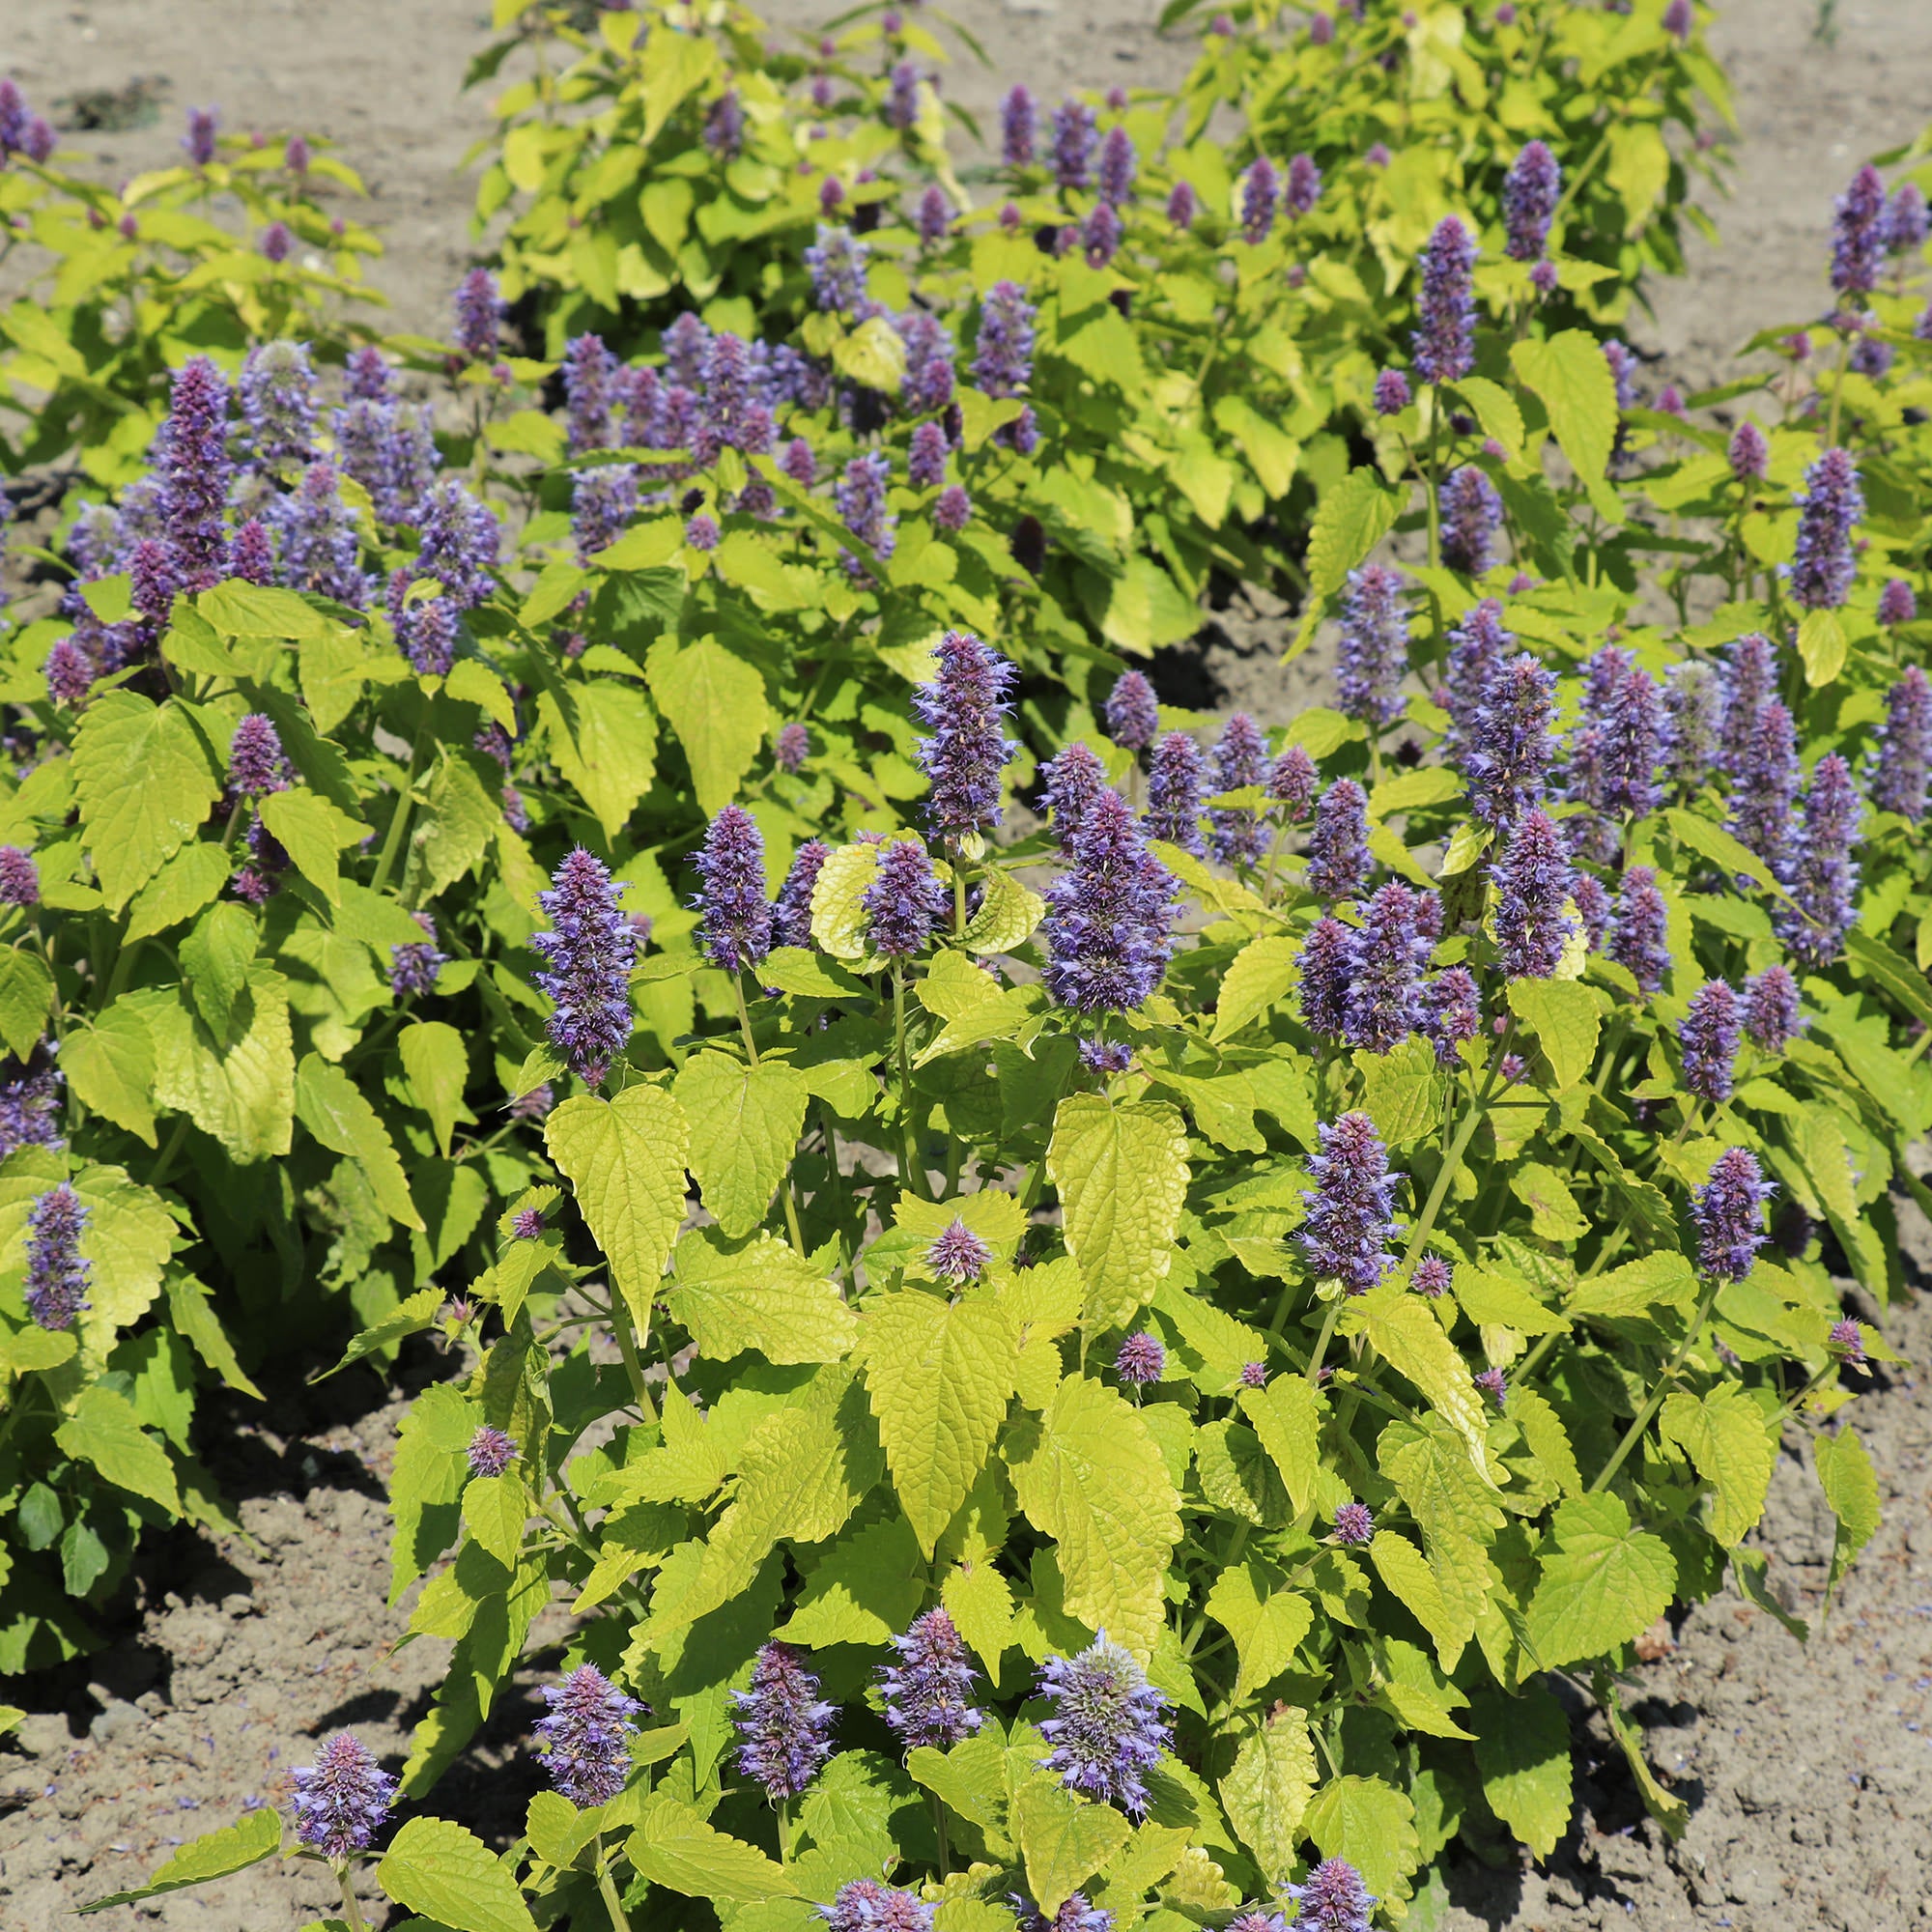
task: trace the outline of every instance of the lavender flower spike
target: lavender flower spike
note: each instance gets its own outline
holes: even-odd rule
[[[1827,450],[1805,472],[1805,488],[1799,497],[1801,508],[1797,549],[1793,563],[1782,568],[1794,602],[1804,610],[1838,608],[1846,602],[1856,576],[1852,531],[1865,508],[1856,465],[1848,451],[1835,447]]]
[[[493,361],[497,355],[502,305],[497,277],[488,270],[480,267],[467,272],[454,297],[456,323],[454,344],[459,353],[471,361]]]
[[[1088,1649],[1072,1659],[1051,1656],[1039,1670],[1038,1690],[1055,1706],[1054,1716],[1039,1722],[1039,1730],[1052,1746],[1042,1767],[1059,1776],[1065,1787],[1118,1805],[1135,1819],[1144,1816],[1150,1803],[1143,1776],[1171,1744],[1173,1734],[1163,1715],[1170,1701],[1150,1684],[1134,1658],[1101,1632]]]
[[[1614,923],[1607,950],[1608,957],[1630,972],[1646,999],[1658,993],[1671,963],[1667,946],[1667,908],[1652,867],[1633,865],[1625,871],[1618,894]]]
[[[1779,1052],[1804,1029],[1800,989],[1789,968],[1775,963],[1747,980],[1744,991],[1744,1029],[1754,1044],[1766,1052]]]
[[[1698,1238],[1699,1264],[1705,1273],[1720,1281],[1742,1281],[1750,1273],[1757,1251],[1768,1238],[1761,1229],[1761,1209],[1776,1189],[1765,1179],[1756,1157],[1746,1149],[1730,1148],[1716,1158],[1707,1180],[1692,1190],[1692,1219]]]
[[[889,1887],[869,1878],[859,1878],[839,1887],[831,1905],[813,1908],[831,1932],[932,1932],[935,1908],[912,1890]]]
[[[938,1279],[958,1284],[978,1280],[991,1264],[994,1255],[990,1245],[971,1230],[962,1219],[956,1216],[927,1247],[924,1264]]]
[[[1556,675],[1526,651],[1501,665],[1491,678],[1470,722],[1464,765],[1472,813],[1481,823],[1494,830],[1506,829],[1541,798],[1556,747],[1552,719]]]
[[[1297,1004],[1302,1020],[1317,1035],[1329,1039],[1341,1038],[1346,1021],[1354,933],[1332,916],[1323,916],[1311,926],[1299,953]]]
[[[1740,1041],[1741,1019],[1737,995],[1724,980],[1707,981],[1692,997],[1678,1031],[1685,1085],[1691,1094],[1717,1106],[1729,1100],[1733,1090],[1735,1061]]]
[[[1303,1885],[1284,1887],[1284,1892],[1297,1902],[1296,1932],[1370,1932],[1371,1917],[1378,1898],[1368,1891],[1360,1873],[1346,1859],[1327,1859],[1315,1867]]]
[[[1247,713],[1237,712],[1232,715],[1210,754],[1215,783],[1223,792],[1260,786],[1266,773],[1267,746],[1260,727]],[[1209,809],[1214,856],[1224,864],[1236,867],[1259,863],[1264,846],[1262,817],[1256,810],[1238,807]]]
[[[79,1241],[91,1213],[71,1185],[64,1180],[36,1198],[28,1212],[27,1272],[24,1288],[25,1306],[30,1319],[42,1329],[56,1331],[70,1328],[77,1315],[91,1307],[86,1297],[93,1264],[79,1254]]]
[[[983,299],[972,373],[975,385],[990,397],[998,399],[1017,396],[1030,382],[1035,339],[1035,309],[1019,285],[1009,280],[996,283]]]
[[[1776,870],[1782,867],[1790,841],[1792,810],[1800,776],[1793,720],[1783,703],[1772,698],[1760,707],[1745,756],[1736,770],[1729,829],[1754,853]]]
[[[622,1790],[630,1769],[629,1739],[635,1730],[635,1715],[644,1708],[639,1701],[617,1690],[595,1666],[585,1663],[569,1673],[560,1685],[543,1687],[549,1714],[532,1725],[554,1787],[581,1810],[606,1804]]]
[[[756,1655],[748,1690],[729,1693],[740,1742],[737,1763],[741,1774],[758,1782],[773,1800],[787,1801],[804,1793],[830,1754],[835,1707],[817,1698],[819,1679],[803,1665],[795,1649],[775,1640],[762,1645]]]
[[[1908,666],[1888,695],[1886,724],[1881,731],[1871,780],[1871,798],[1875,809],[1901,813],[1915,824],[1922,820],[1927,810],[1928,773],[1932,773],[1932,681],[1918,666]]]
[[[773,910],[772,942],[775,947],[810,948],[811,942],[810,923],[812,891],[831,850],[821,841],[812,838],[798,846]]]
[[[1541,809],[1526,811],[1510,834],[1499,860],[1489,870],[1498,894],[1493,919],[1499,963],[1510,978],[1550,978],[1555,974],[1577,922],[1567,906],[1574,890],[1574,874],[1562,837],[1553,820]]]
[[[1439,488],[1442,561],[1449,567],[1471,577],[1481,577],[1492,567],[1493,539],[1502,523],[1503,506],[1496,489],[1485,472],[1474,465],[1464,465],[1452,471]]]
[[[1082,741],[1071,742],[1041,769],[1045,783],[1041,804],[1049,818],[1052,837],[1063,852],[1070,855],[1077,836],[1096,800],[1109,789],[1103,761]]]
[[[288,789],[290,767],[272,721],[263,713],[248,713],[238,724],[231,743],[229,766],[229,787],[235,793],[255,796]]]
[[[1337,679],[1340,710],[1374,726],[1390,724],[1403,714],[1400,683],[1407,668],[1408,628],[1402,601],[1404,580],[1399,572],[1373,562],[1350,574],[1342,608],[1342,629],[1338,651]]]
[[[1376,1287],[1396,1263],[1387,1245],[1399,1229],[1393,1218],[1393,1188],[1402,1176],[1390,1171],[1386,1149],[1368,1115],[1354,1111],[1318,1125],[1321,1151],[1308,1164],[1317,1186],[1303,1195],[1309,1211],[1296,1238],[1306,1253],[1311,1270],[1318,1280],[1337,1279],[1353,1295]]]
[[[518,1444],[506,1432],[485,1425],[475,1431],[466,1452],[467,1463],[472,1476],[484,1479],[501,1476],[516,1459]],[[538,1224],[541,1228],[541,1216],[539,1212]],[[518,1215],[519,1223],[526,1217]]]
[[[1073,841],[1073,867],[1049,888],[1043,930],[1049,955],[1045,977],[1049,991],[1059,1005],[1086,1014],[1138,1009],[1161,982],[1173,951],[1172,927],[1179,882],[1147,851],[1130,808],[1118,793],[1107,789],[1093,803]]]
[[[1842,297],[1867,296],[1876,288],[1884,268],[1887,242],[1886,224],[1886,197],[1882,180],[1874,166],[1863,166],[1834,205],[1833,248],[1831,275],[1832,285]]]
[[[1538,139],[1524,145],[1506,174],[1502,193],[1502,208],[1507,239],[1505,252],[1513,261],[1535,262],[1543,255],[1561,188],[1562,171],[1549,148]]]
[[[0,904],[20,908],[28,908],[40,903],[41,886],[37,864],[31,854],[19,846],[0,845]]]
[[[539,903],[554,929],[533,936],[529,945],[549,962],[550,970],[534,976],[534,984],[555,1004],[547,1027],[551,1041],[586,1085],[597,1086],[629,1041],[632,1026],[629,982],[637,952],[638,932],[618,907],[618,895],[605,865],[580,846],[558,866],[551,890],[539,895]]]
[[[1797,958],[1813,969],[1830,964],[1842,954],[1844,940],[1856,917],[1855,896],[1861,870],[1850,856],[1858,838],[1863,809],[1844,757],[1833,752],[1820,760],[1807,786],[1794,852],[1784,879],[1793,903],[1776,914],[1778,932]]]
[[[1307,888],[1320,897],[1330,901],[1354,895],[1366,881],[1370,867],[1366,792],[1354,780],[1341,779],[1330,785],[1318,802],[1314,826],[1308,842]]]
[[[1385,1054],[1423,1026],[1422,980],[1440,930],[1441,907],[1435,895],[1393,881],[1382,886],[1359,908],[1363,923],[1350,948],[1343,1033],[1347,1044]]]
[[[1007,697],[1014,673],[1011,664],[969,633],[949,631],[936,648],[937,673],[933,681],[918,688],[913,698],[916,715],[933,735],[919,740],[917,754],[931,783],[925,814],[928,829],[953,845],[1000,824],[1002,771],[1019,747],[1004,737],[1003,726],[1011,710]]]
[[[1437,384],[1454,383],[1473,372],[1475,311],[1473,296],[1473,274],[1477,254],[1477,243],[1460,220],[1453,215],[1442,218],[1435,230],[1423,257],[1417,328],[1411,338],[1415,368],[1424,381]]]
[[[1108,735],[1115,744],[1137,753],[1152,745],[1158,732],[1158,704],[1152,686],[1143,672],[1126,670],[1118,678],[1105,703],[1104,716]]]
[[[694,862],[702,886],[692,904],[700,912],[699,944],[714,965],[729,974],[754,969],[771,949],[773,917],[766,895],[763,838],[753,817],[741,806],[727,805],[713,818]]]
[[[924,847],[909,838],[888,843],[881,852],[872,883],[866,888],[861,904],[867,916],[868,939],[874,951],[896,962],[922,951],[948,915],[948,896]]]
[[[1266,240],[1275,223],[1280,191],[1279,173],[1265,155],[1256,156],[1247,174],[1242,192],[1241,213],[1243,239],[1252,245],[1258,245]]]
[[[157,467],[161,477],[161,513],[177,589],[191,593],[210,588],[223,578],[226,560],[225,511],[231,467],[226,453],[229,388],[209,357],[197,355],[185,364],[174,378],[169,414],[156,440]]]
[[[332,1861],[345,1861],[368,1849],[394,1801],[396,1778],[382,1771],[367,1748],[347,1730],[335,1733],[321,1747],[314,1764],[294,1773],[296,1827],[300,1842]]]
[[[1114,1370],[1121,1381],[1137,1388],[1158,1382],[1164,1374],[1166,1366],[1166,1350],[1157,1336],[1147,1330],[1139,1330],[1125,1338],[1117,1354]]]
[[[1196,857],[1205,856],[1206,844],[1200,826],[1203,789],[1203,758],[1198,745],[1183,732],[1172,731],[1159,738],[1151,760],[1146,826],[1147,837],[1175,845]]]

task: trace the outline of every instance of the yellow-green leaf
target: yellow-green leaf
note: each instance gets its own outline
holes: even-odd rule
[[[277,1810],[265,1806],[244,1814],[236,1824],[200,1835],[176,1849],[144,1885],[75,1908],[76,1916],[85,1916],[225,1877],[263,1861],[280,1849],[283,1823]]]
[[[627,1853],[638,1873],[649,1882],[687,1896],[713,1901],[752,1903],[767,1899],[796,1896],[797,1887],[787,1872],[756,1848],[719,1831],[697,1812],[661,1793],[647,1800],[638,1830],[627,1842]]]
[[[1101,1869],[1127,1841],[1133,1831],[1126,1818],[1107,1804],[1078,1799],[1055,1778],[1041,1774],[1028,1779],[1013,1796],[1009,1826],[1025,1862],[1028,1888],[1042,1913],[1051,1916],[1090,1876]]]
[[[1735,1547],[1762,1517],[1776,1452],[1776,1440],[1761,1409],[1740,1388],[1719,1387],[1699,1398],[1677,1392],[1666,1399],[1658,1417],[1661,1435],[1680,1444],[1714,1493],[1709,1526],[1714,1537],[1727,1548]]]
[[[1572,1759],[1569,1722],[1561,1705],[1549,1691],[1538,1684],[1514,1699],[1491,1692],[1480,1693],[1475,1700],[1475,1754],[1485,1795],[1492,1810],[1539,1859],[1548,1858],[1567,1828],[1572,1809]]]
[[[1188,1179],[1185,1130],[1179,1111],[1162,1102],[1115,1102],[1100,1094],[1069,1095],[1058,1104],[1047,1158],[1047,1171],[1061,1196],[1065,1245],[1079,1265],[1086,1290],[1086,1320],[1095,1327],[1118,1326],[1127,1321],[1168,1273]]]
[[[755,668],[712,637],[683,646],[668,637],[652,647],[646,660],[650,688],[687,757],[699,809],[711,816],[734,798],[740,781],[765,744],[769,723],[763,679]]]
[[[510,1872],[478,1837],[452,1821],[418,1816],[406,1821],[378,1864],[377,1877],[385,1893],[398,1904],[454,1932],[536,1932],[535,1923]]]
[[[1553,1092],[1560,1094],[1587,1078],[1596,1054],[1601,1015],[1595,994],[1578,980],[1526,978],[1510,980],[1508,990],[1510,1008],[1539,1044],[1553,1072]]]
[[[704,1357],[721,1361],[752,1349],[780,1365],[838,1361],[852,1348],[859,1321],[824,1271],[769,1232],[732,1242],[714,1228],[686,1232],[673,1254],[675,1285],[666,1298],[671,1317],[691,1332]]]
[[[1633,1529],[1627,1506],[1614,1494],[1599,1492],[1566,1500],[1559,1506],[1540,1554],[1541,1577],[1526,1618],[1539,1661],[1547,1667],[1605,1656],[1648,1628],[1665,1610],[1676,1585],[1676,1565],[1666,1543],[1651,1532]]]
[[[393,1219],[419,1232],[425,1225],[413,1204],[395,1146],[375,1109],[344,1069],[312,1053],[305,1055],[297,1071],[295,1100],[297,1116],[323,1146],[355,1159],[367,1177],[379,1205]]]
[[[672,1091],[690,1127],[690,1166],[699,1184],[704,1205],[727,1236],[740,1237],[758,1227],[784,1179],[797,1145],[810,1093],[797,1070],[778,1061],[748,1065],[723,1053],[709,1050],[692,1055],[678,1074]]]
[[[159,706],[125,688],[100,694],[89,703],[75,738],[71,760],[87,847],[101,893],[117,912],[202,824],[220,790],[208,749],[183,711],[171,700]]]

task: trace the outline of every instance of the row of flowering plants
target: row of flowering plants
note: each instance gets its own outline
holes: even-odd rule
[[[1637,1640],[1669,1606],[1732,1585],[1803,1634],[1751,1542],[1781,1443],[1803,1450],[1840,1523],[1833,1582],[1875,1523],[1877,1478],[1843,1411],[1885,1341],[1838,1298],[1845,1270],[1881,1305],[1894,1283],[1887,1185],[1932,1109],[1911,1038],[1932,997],[1896,937],[1916,917],[1917,867],[1885,865],[1924,817],[1931,725],[1907,605],[1923,537],[1872,528],[1824,395],[1716,434],[1724,474],[1776,536],[1710,516],[1674,540],[1642,518],[1694,416],[1619,407],[1617,363],[1580,332],[1493,350],[1476,316],[1472,236],[1453,220],[1435,230],[1388,463],[1352,473],[1334,699],[1271,729],[1237,715],[1205,750],[1132,671],[1033,788],[1040,829],[1013,837],[1015,666],[966,631],[949,632],[916,698],[918,795],[897,826],[860,823],[775,857],[774,780],[719,805],[690,861],[695,905],[642,940],[611,864],[581,846],[556,863],[525,951],[543,1038],[502,1090],[548,1080],[543,1144],[466,1292],[474,1367],[419,1397],[403,1427],[392,1488],[394,1593],[410,1633],[454,1640],[450,1673],[398,1775],[343,1733],[300,1777],[292,1850],[334,1864],[352,1926],[364,1885],[453,1932],[659,1915],[766,1925],[1103,1928],[1149,1919],[1357,1928],[1400,1922],[1452,1838],[1552,1851],[1571,1818],[1570,1699],[1597,1702],[1664,1829],[1685,1817],[1619,1702]],[[513,1674],[536,1612],[557,1598],[579,1616],[531,1747],[548,1779],[507,1859],[418,1808]],[[1737,589],[1711,625],[1644,623],[1629,559],[1647,545]],[[283,1822],[259,1816],[185,1850],[154,1883],[167,1890],[281,1850]],[[1862,176],[1838,210],[1839,295],[1885,265]],[[666,1040],[653,1003],[689,980],[709,1022]],[[434,1293],[368,1332],[359,1350],[434,1321]],[[1426,559],[1398,569],[1364,554],[1399,526]],[[1448,419],[1487,360],[1484,429]]]

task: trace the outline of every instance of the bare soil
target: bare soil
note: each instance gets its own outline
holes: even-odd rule
[[[1887,1932],[1932,1922],[1932,1389],[1911,1369],[1892,1373],[1855,1412],[1887,1490],[1886,1522],[1826,1621],[1818,1613],[1833,1527],[1794,1435],[1757,1539],[1785,1604],[1814,1622],[1808,1648],[1729,1594],[1685,1617],[1670,1652],[1640,1669],[1630,1694],[1656,1766],[1691,1806],[1688,1834],[1673,1848],[1650,1825],[1603,1730],[1576,1706],[1579,1813],[1548,1865],[1458,1863],[1411,1921],[1464,1932],[1578,1932],[1588,1926]],[[83,1901],[137,1883],[171,1847],[285,1791],[322,1734],[347,1723],[393,1766],[441,1672],[448,1645],[426,1638],[395,1651],[404,1614],[387,1609],[384,1479],[406,1396],[445,1366],[426,1350],[406,1355],[402,1383],[357,1369],[316,1391],[278,1387],[269,1406],[213,1404],[203,1447],[247,1535],[210,1542],[182,1532],[148,1551],[107,1651],[0,1692],[33,1713],[0,1756],[0,1923],[10,1932],[51,1932]],[[0,59],[38,105],[158,76],[159,116],[124,131],[73,130],[65,139],[115,179],[171,159],[186,104],[219,103],[226,127],[324,133],[362,171],[389,253],[377,271],[394,327],[441,332],[449,291],[471,256],[465,150],[489,128],[487,98],[458,88],[488,20],[470,0],[11,0],[0,12]],[[1840,0],[1832,42],[1812,38],[1820,0],[1734,0],[1717,35],[1735,80],[1743,135],[1721,248],[1695,247],[1687,278],[1662,287],[1633,339],[1689,387],[1718,379],[1755,327],[1822,313],[1830,197],[1865,155],[1911,139],[1932,116],[1932,8],[1923,0]],[[955,9],[996,65],[954,69],[948,92],[983,117],[1014,77],[1047,97],[1067,86],[1153,85],[1185,70],[1189,46],[1155,36],[1145,0],[963,0]],[[292,1932],[331,1903],[316,1868],[265,1864],[214,1888],[103,1915],[101,1932]],[[1253,611],[1229,616],[1174,672],[1174,700],[1281,718],[1309,692],[1309,668],[1279,667],[1280,620]],[[436,1807],[506,1843],[539,1776],[523,1748],[548,1659],[540,1653],[437,1794]],[[1932,1361],[1932,1227],[1901,1202],[1911,1299],[1875,1317],[1915,1362]],[[776,17],[805,24],[814,14],[785,0]]]

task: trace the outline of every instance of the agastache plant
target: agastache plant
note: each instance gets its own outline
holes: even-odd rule
[[[1037,1726],[1051,1747],[1041,1764],[1070,1790],[1110,1803],[1136,1819],[1146,1814],[1150,1801],[1144,1779],[1172,1743],[1172,1733],[1164,1716],[1170,1701],[1150,1683],[1133,1656],[1102,1632],[1091,1646],[1074,1657],[1053,1656],[1039,1668],[1038,1690],[1054,1709]]]
[[[1378,1286],[1397,1263],[1388,1246],[1400,1230],[1393,1216],[1395,1183],[1404,1177],[1389,1170],[1387,1150],[1367,1114],[1352,1111],[1319,1126],[1320,1152],[1310,1157],[1308,1171],[1316,1185],[1304,1194],[1307,1215],[1295,1238],[1305,1253],[1311,1273],[1319,1280],[1338,1280],[1349,1294],[1360,1294]]]
[[[932,735],[919,740],[918,756],[929,781],[926,820],[927,829],[956,849],[967,839],[1000,825],[1002,772],[1019,747],[1003,734],[1010,710],[1007,697],[1014,674],[1012,665],[968,633],[948,632],[936,648],[937,669],[933,681],[920,687],[914,698],[915,713]]]
[[[637,954],[637,932],[618,907],[617,893],[606,865],[579,846],[560,864],[549,890],[539,895],[539,903],[553,929],[534,935],[529,943],[547,962],[548,970],[532,976],[535,986],[554,1003],[547,1028],[550,1041],[573,1071],[589,1086],[599,1085],[631,1037],[632,1022],[629,984]]]

